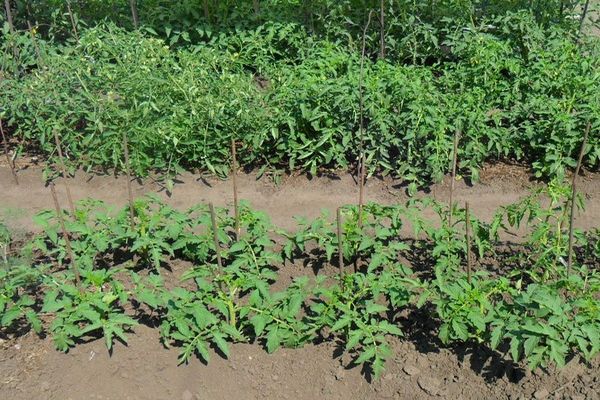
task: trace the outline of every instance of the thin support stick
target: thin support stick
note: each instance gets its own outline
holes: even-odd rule
[[[15,33],[15,29],[13,19],[10,2],[10,0],[6,0],[4,1],[6,16],[9,27],[9,29],[11,33]]]
[[[55,208],[62,232],[64,237],[67,250],[69,256],[71,260],[71,266],[74,274],[76,285],[80,292],[83,292],[79,271],[77,267],[76,262],[69,237],[66,229],[62,212],[57,196],[54,182],[50,182],[50,187],[53,200]]]
[[[466,236],[466,251],[467,275],[468,283],[471,283],[471,273],[472,269],[471,260],[472,256],[471,255],[471,226],[469,206],[469,202],[466,202],[465,207],[465,214]]]
[[[124,131],[123,136],[123,146],[125,166],[125,170],[126,174],[128,195],[129,207],[130,221],[132,229],[136,228],[135,227],[135,211],[134,206],[133,193],[131,183],[131,174],[127,135]]]
[[[213,238],[214,242],[216,255],[217,259],[217,264],[220,270],[223,266],[220,252],[220,248],[218,236],[218,229],[216,219],[216,213],[213,204],[211,203],[213,202],[209,203],[209,207],[211,216],[211,221],[213,234]]]
[[[590,0],[586,0],[581,16],[581,18],[577,36],[578,41],[582,33],[585,19],[586,19],[588,13]]]
[[[233,187],[234,207],[235,229],[236,240],[239,240],[241,232],[240,223],[239,212],[238,199],[237,176],[237,165],[236,144],[235,139],[232,138],[231,141],[232,167],[232,177]]]
[[[79,37],[74,15],[71,6],[71,2],[69,1],[67,1],[67,8],[70,19],[74,36],[77,41],[79,41]]]
[[[342,222],[343,224],[342,218],[341,207],[337,207],[337,226],[338,248],[338,265],[341,275],[344,271],[344,266],[343,245],[343,231]]]
[[[364,201],[365,162],[364,145],[364,99],[363,86],[364,64],[366,48],[366,34],[374,12],[372,9],[368,15],[368,19],[363,32],[361,58],[359,80],[359,151],[360,153],[359,158],[360,162],[359,171],[359,190],[358,221],[359,227],[362,227],[362,213]]]
[[[455,187],[456,174],[457,164],[457,156],[458,146],[460,135],[460,131],[456,130],[454,135],[453,152],[452,167],[451,182],[449,198],[449,209],[448,224],[451,229],[452,226],[453,204],[453,195]]]
[[[577,165],[573,175],[572,182],[572,189],[570,205],[569,239],[568,248],[568,252],[567,271],[570,275],[573,259],[573,253],[574,231],[574,222],[576,190],[576,179],[579,174],[581,167],[589,134],[591,128],[591,124],[589,121],[585,129],[584,136],[580,150]]]
[[[203,7],[204,17],[207,22],[209,22],[210,18],[210,16],[208,0],[203,0]]]
[[[1,118],[0,119],[0,131],[2,136],[4,151],[6,158],[10,168],[11,168],[11,172],[16,185],[19,185],[18,177],[16,172],[16,168],[14,158],[10,157],[9,152],[8,146],[8,142],[3,129],[3,122]]]
[[[135,0],[130,0],[130,5],[133,23],[136,30],[139,26],[139,19],[137,5],[137,1]]]
[[[71,193],[70,188],[68,184],[68,177],[64,160],[61,143],[58,133],[55,128],[53,131],[57,152],[59,156],[59,162],[64,181],[64,184],[70,209],[71,215],[75,215],[75,211],[74,204]]]
[[[259,0],[253,0],[253,4],[254,14],[257,15],[260,13],[260,4]]]
[[[28,18],[27,23],[28,29],[30,33],[32,41],[38,62],[39,66],[43,66],[43,62],[38,44],[37,45],[37,40],[34,33],[33,27],[31,23]]]
[[[385,0],[381,0],[380,7],[380,59],[385,59],[385,25]]]

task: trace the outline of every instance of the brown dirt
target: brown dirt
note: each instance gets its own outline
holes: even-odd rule
[[[501,356],[481,348],[468,347],[444,348],[418,326],[418,318],[406,324],[407,338],[394,344],[394,355],[388,362],[382,378],[371,383],[332,342],[307,346],[301,349],[284,349],[270,355],[258,344],[236,344],[231,346],[231,356],[228,360],[214,353],[208,366],[195,359],[188,365],[177,366],[177,349],[165,349],[160,343],[157,330],[140,325],[130,334],[128,346],[117,344],[111,356],[101,340],[80,344],[66,355],[55,351],[50,338],[40,339],[31,333],[2,341],[0,348],[0,397],[10,399],[287,399],[428,399],[432,398],[453,399],[600,399],[600,362],[597,358],[590,366],[573,359],[562,371],[537,370],[532,374],[503,360]],[[239,177],[240,197],[249,200],[254,207],[266,211],[278,226],[288,229],[295,228],[294,215],[314,217],[324,208],[334,210],[338,205],[357,202],[357,188],[354,180],[348,173],[337,177],[321,177],[310,180],[303,176],[286,177],[278,187],[267,179],[256,180],[255,175],[243,175]],[[481,173],[482,181],[469,187],[463,180],[457,183],[455,197],[458,202],[469,201],[474,212],[482,219],[489,220],[498,206],[516,201],[538,183],[530,181],[527,170],[509,165],[487,166]],[[31,167],[19,173],[21,184],[16,188],[7,167],[0,169],[0,218],[4,217],[12,228],[24,233],[35,230],[30,218],[36,211],[53,206],[49,190],[44,186],[39,168]],[[185,173],[169,198],[151,179],[133,186],[136,196],[155,191],[175,207],[183,208],[199,202],[213,201],[216,205],[227,205],[231,200],[231,183]],[[116,205],[123,205],[127,200],[125,179],[106,176],[90,176],[80,173],[69,182],[74,198],[95,197]],[[588,174],[580,180],[580,187],[587,199],[587,208],[577,219],[578,226],[585,229],[596,227],[600,211],[600,175]],[[383,203],[404,202],[407,198],[397,181],[372,178],[367,185],[367,199]],[[443,182],[418,195],[445,200],[448,194],[449,181]],[[280,272],[285,276],[296,276],[307,272],[289,265]]]

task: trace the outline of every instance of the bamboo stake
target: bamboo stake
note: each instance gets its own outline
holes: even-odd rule
[[[380,7],[380,59],[385,59],[385,4],[385,0],[381,0]]]
[[[27,23],[28,29],[30,33],[32,41],[38,62],[39,66],[43,66],[43,62],[37,40],[33,31],[33,28],[31,23],[28,18]]]
[[[135,219],[134,221],[135,216],[133,195],[131,183],[131,178],[130,163],[128,145],[128,141],[126,131],[123,134],[123,147],[125,163],[125,169],[127,181],[127,185],[129,206],[130,221],[132,229],[136,228],[135,227]]]
[[[65,225],[63,215],[61,210],[56,192],[55,186],[54,182],[50,182],[50,187],[56,212],[65,241],[68,254],[71,260],[71,267],[73,271],[75,278],[76,285],[80,292],[83,292],[79,271],[77,267],[76,262],[69,237]]]
[[[0,119],[0,130],[3,142],[4,152],[8,163],[10,168],[11,168],[11,172],[16,185],[19,185],[18,177],[16,171],[15,163],[14,159],[9,156],[8,142],[3,129],[3,122],[1,118]]]
[[[74,35],[76,40],[79,41],[79,37],[77,28],[73,12],[72,13],[71,2],[69,1],[67,1],[67,8],[71,23],[73,32]]]
[[[570,275],[572,265],[573,257],[574,228],[575,201],[576,193],[576,179],[579,174],[581,167],[589,134],[591,128],[591,124],[589,121],[584,132],[584,136],[580,150],[577,165],[573,175],[572,184],[572,189],[570,205],[569,239],[568,246],[568,252],[567,271]]]
[[[341,275],[344,271],[344,267],[343,246],[343,233],[341,207],[337,207],[337,226],[338,248],[338,265]]]
[[[469,202],[466,202],[465,207],[465,214],[466,236],[466,242],[467,250],[466,255],[467,271],[467,275],[468,283],[471,283],[471,273],[472,269],[471,260],[471,231],[470,233],[471,227],[469,206]]]
[[[253,0],[253,7],[255,15],[258,15],[260,12],[260,4],[259,0]]]
[[[458,144],[460,135],[460,131],[456,130],[454,135],[453,152],[452,166],[451,183],[449,198],[449,209],[448,224],[451,229],[452,226],[453,204],[453,195],[455,187],[456,174],[457,164],[457,156]]]
[[[359,79],[359,154],[359,196],[358,223],[359,227],[362,227],[362,213],[364,201],[365,162],[364,145],[364,102],[363,85],[364,63],[366,48],[366,34],[374,11],[372,10],[368,13],[368,18],[363,33],[362,48]]]
[[[139,19],[137,5],[137,1],[135,0],[131,0],[129,1],[131,10],[132,18],[135,29],[138,29],[139,25]]]
[[[59,156],[59,162],[64,181],[65,190],[66,190],[68,202],[71,214],[74,215],[75,213],[74,203],[72,197],[69,185],[68,184],[68,177],[64,160],[61,143],[58,133],[55,128],[53,131],[57,152]]]
[[[234,207],[235,229],[236,240],[239,240],[241,232],[240,223],[238,201],[237,174],[237,165],[236,144],[235,139],[231,138],[231,143],[232,165],[232,177],[233,187]]]
[[[215,210],[212,201],[210,204],[209,202],[209,206],[211,217],[211,221],[213,234],[213,238],[215,246],[215,250],[217,259],[217,263],[220,270],[223,266],[220,252],[219,247],[220,249],[219,243],[217,227],[216,216]]]

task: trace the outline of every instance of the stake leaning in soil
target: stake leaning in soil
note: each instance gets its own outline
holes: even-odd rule
[[[453,194],[455,186],[456,175],[457,161],[457,156],[458,144],[460,136],[460,131],[456,130],[454,135],[453,152],[452,166],[451,181],[449,199],[449,209],[448,224],[451,229],[452,226],[453,204]]]
[[[67,7],[68,13],[72,27],[73,33],[76,40],[79,41],[79,37],[77,27],[74,16],[71,6],[70,1],[67,1]]]
[[[70,211],[73,216],[75,213],[74,203],[72,197],[69,185],[68,184],[68,177],[64,160],[61,143],[58,133],[56,129],[54,129],[53,132],[57,152],[59,156],[59,162],[64,181],[64,184],[67,196]]]
[[[129,160],[128,142],[127,135],[124,131],[123,136],[123,149],[124,153],[125,169],[127,181],[128,198],[129,204],[130,221],[132,229],[135,228],[135,219],[134,221],[135,215],[134,207],[133,194],[131,184],[130,159]]]
[[[338,248],[338,264],[341,275],[344,270],[343,246],[343,235],[342,220],[341,207],[337,207],[337,226]]]
[[[235,139],[232,138],[231,143],[232,165],[232,177],[233,189],[234,207],[235,229],[236,241],[239,240],[241,231],[240,225],[239,212],[238,202],[237,179],[237,167],[236,144]]]
[[[577,165],[573,175],[572,184],[572,189],[570,205],[569,237],[568,248],[568,254],[567,269],[569,275],[571,270],[572,265],[573,255],[574,218],[575,208],[576,186],[576,179],[579,174],[581,167],[589,134],[591,128],[591,124],[592,123],[588,122],[584,134],[584,136],[580,150]]]
[[[364,63],[366,48],[366,34],[372,18],[375,11],[371,10],[368,15],[368,19],[363,32],[362,48],[359,79],[359,154],[359,189],[358,226],[362,228],[362,212],[364,201],[365,162],[364,147],[364,106],[363,85]]]
[[[470,223],[470,219],[469,202],[466,202],[465,207],[465,219],[466,241],[466,255],[467,273],[467,277],[468,283],[471,283],[471,273],[472,269],[471,260],[471,242]]]
[[[57,196],[54,181],[49,183],[54,204],[57,215],[59,222],[65,241],[67,251],[71,260],[71,265],[75,278],[76,285],[80,292],[83,292],[79,271],[77,267],[76,262],[69,237],[66,229],[62,212]]]
[[[209,207],[211,216],[211,221],[213,233],[213,238],[215,246],[215,250],[217,259],[217,264],[220,270],[221,268],[222,270],[222,262],[221,255],[219,249],[220,248],[219,243],[216,218],[216,215],[213,203],[209,203]]]
[[[1,118],[0,119],[0,132],[2,137],[4,150],[5,155],[10,168],[11,168],[11,172],[16,185],[19,185],[18,177],[16,173],[14,158],[11,158],[9,154],[8,143],[3,128],[3,122]]]

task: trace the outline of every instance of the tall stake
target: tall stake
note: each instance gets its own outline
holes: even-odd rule
[[[359,171],[359,196],[358,223],[359,227],[362,227],[362,213],[364,201],[365,162],[364,145],[364,104],[363,85],[364,63],[366,48],[366,34],[374,12],[372,9],[368,15],[368,19],[363,32],[361,58],[359,80],[359,151],[360,153],[359,158],[360,162]]]
[[[222,261],[220,252],[220,248],[218,236],[218,229],[216,219],[216,215],[214,207],[212,201],[210,204],[209,202],[209,206],[211,217],[211,221],[213,234],[213,238],[215,247],[216,256],[217,258],[217,262],[219,269],[222,269]]]
[[[471,283],[471,273],[472,269],[471,260],[471,232],[470,234],[471,227],[469,206],[469,202],[466,202],[465,207],[465,214],[466,236],[466,242],[467,250],[466,254],[467,272],[467,278],[469,283]]]
[[[4,1],[6,16],[9,27],[11,33],[15,33],[15,29],[12,14],[10,2],[10,0],[6,0]]]
[[[253,7],[255,15],[258,15],[260,12],[260,5],[259,0],[253,0]]]
[[[61,143],[58,133],[55,128],[53,131],[57,152],[59,156],[59,162],[64,181],[64,184],[70,209],[71,215],[75,215],[75,210],[73,201],[70,189],[68,183],[68,177],[64,160]]]
[[[452,167],[451,182],[449,198],[449,209],[448,224],[451,229],[452,226],[453,202],[453,194],[455,186],[456,175],[457,163],[457,156],[458,144],[460,135],[460,131],[456,130],[454,135],[453,152]]]
[[[71,265],[75,278],[76,285],[80,292],[83,292],[79,271],[77,267],[76,262],[69,237],[66,229],[63,216],[62,211],[59,204],[56,192],[54,182],[50,182],[50,187],[56,212],[65,241],[66,246],[68,254],[71,260]]]
[[[238,201],[237,178],[237,167],[236,144],[235,139],[232,138],[231,141],[232,166],[232,178],[233,186],[234,208],[235,228],[236,240],[239,240],[240,235],[241,231],[239,214]]]
[[[581,16],[581,18],[577,36],[577,40],[581,36],[583,29],[584,22],[587,16],[588,11],[589,7],[590,0],[586,0]]]
[[[208,0],[203,0],[203,5],[204,17],[207,23],[210,19],[209,5]]]
[[[139,21],[137,5],[137,1],[135,0],[131,0],[129,1],[131,10],[132,18],[135,29],[137,29],[139,26]]]
[[[568,246],[568,259],[567,266],[568,274],[570,274],[572,265],[573,257],[574,226],[575,203],[576,191],[576,179],[579,174],[581,167],[589,134],[591,128],[591,124],[589,121],[585,129],[584,136],[580,150],[578,161],[576,168],[573,175],[572,182],[572,189],[570,205],[569,239]]]
[[[385,0],[381,0],[380,7],[380,56],[379,54],[380,59],[385,59],[385,4]]]
[[[77,41],[79,41],[79,37],[78,33],[77,26],[75,19],[74,14],[71,7],[71,2],[67,0],[67,8],[71,23],[74,36]]]
[[[134,221],[135,216],[133,194],[131,184],[131,178],[130,163],[128,145],[128,141],[126,131],[123,134],[123,147],[125,163],[125,169],[127,181],[128,198],[129,204],[130,221],[132,229],[135,228],[135,219]]]
[[[337,226],[338,248],[338,266],[341,274],[343,273],[344,269],[343,245],[343,235],[342,220],[341,207],[337,207]]]
[[[3,122],[1,118],[0,119],[0,130],[3,142],[4,152],[8,163],[10,168],[11,168],[11,172],[16,185],[19,185],[18,177],[16,173],[16,171],[14,159],[9,156],[8,142],[3,129]]]

